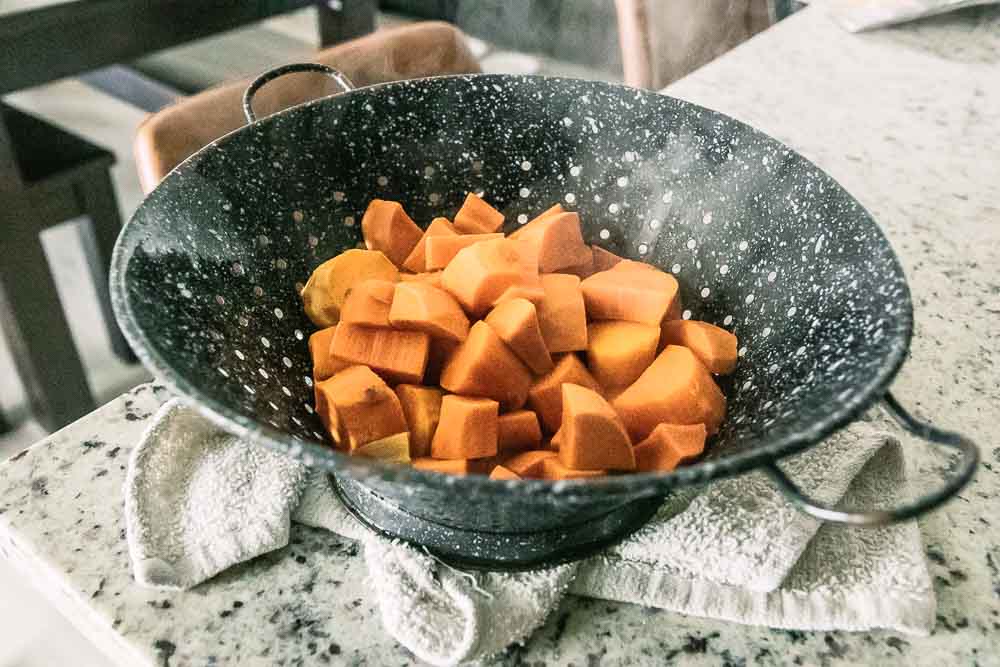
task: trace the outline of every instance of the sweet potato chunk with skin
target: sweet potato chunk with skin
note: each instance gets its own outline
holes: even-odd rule
[[[519,480],[523,478],[516,473],[501,465],[498,465],[494,467],[489,476],[490,479],[499,480]]]
[[[715,434],[726,413],[725,399],[709,372],[693,353],[685,347],[668,345],[638,379],[611,402],[613,406],[622,419],[634,442],[640,442],[648,436],[659,423],[684,424],[705,424],[708,434]]]
[[[354,455],[377,459],[387,462],[406,463],[410,462],[409,443],[409,433],[403,432],[364,444],[350,452]]]
[[[550,458],[558,456],[556,452],[545,450],[529,450],[515,456],[507,460],[503,465],[508,469],[523,478],[540,478],[542,474],[543,461]]]
[[[604,321],[592,323],[588,327],[588,338],[587,357],[589,369],[602,387],[610,390],[626,387],[634,382],[656,357],[660,331],[658,326],[622,321]]]
[[[542,374],[551,370],[554,366],[542,334],[534,304],[524,299],[513,299],[497,305],[484,320],[508,347],[536,374]]]
[[[622,269],[623,261],[610,269],[593,275],[583,281],[581,286],[588,316],[595,320],[623,320],[656,325],[660,324],[678,298],[678,284],[674,276],[655,269]]]
[[[381,250],[394,265],[401,266],[423,236],[423,232],[404,211],[400,202],[373,199],[369,204],[362,219],[362,231],[366,246],[370,250]]]
[[[692,461],[703,452],[707,434],[704,424],[680,425],[663,423],[656,426],[650,436],[634,447],[638,471],[672,471],[682,464]]]
[[[426,263],[426,240],[431,237],[436,236],[456,236],[458,233],[450,221],[442,217],[438,217],[433,219],[429,226],[424,231],[422,236],[405,260],[402,265],[403,268],[414,273],[418,273],[424,271]]]
[[[352,366],[341,371],[329,379],[316,384],[317,412],[334,440],[352,451],[364,444],[406,431],[407,427],[403,411],[396,394],[370,369],[364,366]]]
[[[529,370],[496,334],[486,322],[480,321],[473,325],[466,339],[449,358],[441,373],[440,383],[443,388],[453,393],[496,400],[506,409],[517,409],[524,405],[531,382],[531,375]]]
[[[347,292],[355,285],[368,279],[379,279],[395,282],[399,279],[399,272],[384,254],[378,251],[350,249],[323,263],[314,270],[301,292],[305,313],[317,327],[324,328],[338,324]]]
[[[495,232],[502,227],[505,216],[490,205],[482,198],[473,193],[469,193],[460,209],[454,217],[454,225],[456,230],[464,234],[478,234]]]
[[[498,426],[497,435],[499,452],[515,451],[527,449],[538,449],[541,443],[541,431],[537,416],[532,410],[519,410],[498,416]]]
[[[337,329],[332,341],[331,350],[332,355],[347,362],[367,365],[392,384],[403,383],[417,384],[422,380],[426,367],[429,348],[429,335],[423,332],[376,328],[343,323]]]
[[[423,470],[462,476],[478,472],[477,462],[466,459],[456,459],[446,460],[427,457],[416,458],[411,460],[411,464],[413,468]]]
[[[535,219],[511,234],[510,238],[527,242],[534,246],[537,254],[539,271],[543,273],[551,273],[592,261],[592,251],[583,241],[578,213],[566,212],[549,215]]]
[[[459,251],[442,273],[442,286],[456,298],[466,311],[478,315],[484,314],[508,288],[514,285],[535,285],[538,280],[537,265],[529,245],[508,239],[497,239],[474,244]]]
[[[437,288],[441,288],[441,271],[433,271],[429,272],[423,272],[411,274],[400,274],[400,282],[416,282],[425,283]]]
[[[341,323],[379,327],[390,327],[389,314],[394,294],[396,283],[383,280],[369,279],[354,286],[347,294],[341,313]]]
[[[388,314],[388,320],[395,329],[423,331],[434,337],[460,342],[467,337],[469,329],[469,321],[460,305],[450,293],[425,283],[418,282],[396,283],[391,309]]]
[[[475,234],[448,236],[441,235],[428,238],[426,242],[425,257],[425,271],[428,272],[443,269],[450,263],[461,250],[481,242],[503,239],[503,234],[495,233],[493,234]]]
[[[438,425],[443,394],[442,390],[435,387],[428,387],[409,384],[402,384],[395,387],[395,392],[400,402],[410,434],[409,441],[410,458],[416,458],[430,455],[431,442]]]
[[[564,383],[570,383],[586,387],[598,392],[603,389],[575,354],[569,353],[558,359],[553,370],[535,381],[529,390],[528,398],[531,409],[535,411],[547,432],[554,433],[560,428],[562,421],[562,392],[561,388]]]
[[[587,346],[587,312],[585,308],[580,279],[576,276],[565,274],[548,274],[540,277],[546,296],[537,307],[537,315],[546,347],[551,354],[581,350],[585,350]]]
[[[601,395],[588,388],[573,384],[562,384],[562,422],[558,456],[561,463],[566,467],[579,470],[634,470],[636,463],[631,442],[620,417]]]
[[[621,262],[623,258],[597,245],[591,245],[592,255],[593,269],[595,273],[607,270]]]
[[[310,335],[308,342],[310,354],[313,364],[313,376],[315,381],[321,381],[327,379],[350,364],[334,357],[330,353],[331,343],[338,324],[317,331]]]
[[[552,457],[543,460],[541,474],[542,479],[553,480],[588,479],[606,476],[608,472],[607,470],[583,470],[573,469],[565,466],[558,457]]]
[[[665,344],[681,345],[691,350],[711,373],[722,375],[730,374],[735,368],[737,360],[737,350],[738,344],[736,336],[724,329],[705,322],[689,320],[669,320],[662,324],[662,337]]]
[[[440,420],[431,443],[431,457],[439,459],[474,459],[497,455],[498,414],[499,404],[492,399],[475,398],[453,395],[445,395],[441,403]]]

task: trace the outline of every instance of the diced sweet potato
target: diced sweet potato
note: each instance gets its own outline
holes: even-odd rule
[[[317,412],[334,441],[352,451],[364,444],[406,431],[407,427],[401,405],[395,393],[370,369],[364,366],[352,366],[339,372],[332,377],[315,385]]]
[[[433,219],[429,226],[424,231],[422,236],[413,249],[402,264],[402,268],[415,273],[424,272],[426,264],[426,239],[436,236],[454,236],[458,234],[451,222],[441,216]]]
[[[548,433],[554,433],[560,428],[562,421],[562,386],[565,382],[587,387],[598,392],[602,391],[600,385],[575,354],[569,353],[558,359],[553,370],[536,380],[529,390],[528,398],[531,409],[537,413],[542,425]]]
[[[726,408],[725,399],[709,372],[693,353],[685,347],[668,345],[636,381],[613,400],[612,405],[621,417],[634,442],[642,442],[659,423],[686,424],[705,424],[708,434],[715,433],[725,414]]]
[[[497,429],[498,447],[499,452],[507,452],[528,449],[538,449],[541,443],[541,431],[537,416],[532,410],[520,410],[508,413],[499,416]]]
[[[583,241],[578,213],[567,212],[539,217],[512,233],[510,238],[528,242],[536,248],[539,271],[549,273],[560,271],[569,267],[577,266],[592,260],[592,251]]]
[[[731,373],[735,368],[737,360],[737,350],[738,344],[736,336],[727,330],[705,322],[689,320],[669,320],[662,324],[662,338],[666,344],[681,345],[691,350],[708,369],[712,373],[723,375]]]
[[[399,271],[384,254],[378,251],[350,249],[323,263],[313,271],[301,293],[305,313],[317,327],[325,328],[337,324],[347,292],[355,285],[367,279],[379,279],[395,282],[399,279]]]
[[[423,236],[423,232],[404,211],[400,203],[392,201],[372,199],[361,221],[362,231],[367,249],[382,251],[395,266],[401,266]]]
[[[478,472],[478,467],[476,462],[466,459],[456,459],[446,460],[427,457],[416,458],[411,460],[411,464],[413,468],[423,470],[462,476]]]
[[[350,364],[334,357],[330,353],[331,343],[338,324],[315,332],[309,337],[308,345],[313,364],[313,375],[314,381],[321,381],[327,379]]]
[[[403,432],[361,445],[352,451],[351,455],[362,456],[377,459],[387,462],[406,463],[410,462],[409,443],[409,433]]]
[[[484,320],[508,347],[536,374],[542,374],[551,370],[554,365],[542,335],[535,307],[530,301],[518,298],[502,302],[493,309]]]
[[[560,446],[562,439],[561,428],[554,433],[549,442],[549,449],[555,451],[559,451]]]
[[[591,245],[593,266],[594,273],[608,270],[623,260],[621,257],[597,245]]]
[[[410,434],[409,440],[410,456],[414,458],[429,456],[432,439],[439,422],[443,392],[435,387],[428,387],[409,384],[402,384],[395,387],[395,392],[400,402]]]
[[[585,308],[580,279],[576,276],[565,274],[548,274],[540,277],[546,296],[537,307],[537,314],[543,337],[548,350],[551,354],[587,349],[587,312]]]
[[[489,476],[490,479],[499,480],[519,480],[523,478],[516,473],[501,465],[498,465],[494,467]]]
[[[425,271],[431,271],[443,269],[448,265],[461,250],[481,242],[497,240],[504,238],[503,234],[494,233],[492,234],[473,234],[449,236],[439,236],[429,237],[425,243]]]
[[[650,271],[663,273],[659,268],[651,264],[639,261],[622,259],[611,268],[617,271],[627,272],[636,270],[641,271]],[[676,296],[671,302],[663,319],[664,321],[680,319],[682,315],[682,309],[681,296],[678,289]],[[663,346],[661,336],[661,352]]]
[[[388,318],[392,326],[398,329],[423,331],[434,337],[460,342],[467,337],[469,329],[469,321],[460,305],[451,294],[446,291],[422,282],[400,282],[395,285],[395,292]]]
[[[492,207],[483,199],[473,193],[469,193],[460,209],[454,217],[454,225],[456,230],[464,234],[478,234],[495,232],[502,227],[504,220],[504,215]]]
[[[390,383],[420,383],[423,378],[427,363],[429,347],[429,335],[423,332],[376,328],[343,323],[338,327],[331,344],[331,355],[351,363],[367,365]]]
[[[634,470],[636,463],[631,442],[620,417],[601,395],[591,389],[573,384],[562,384],[562,415],[561,436],[558,453],[560,462],[566,467],[579,470]]]
[[[532,222],[543,219],[548,217],[566,212],[564,208],[560,203],[557,203],[552,206],[541,213],[528,223],[529,224]]]
[[[538,478],[542,477],[543,462],[547,459],[559,456],[555,452],[544,450],[529,450],[515,456],[505,461],[504,466],[516,474],[523,478]]]
[[[498,443],[498,403],[492,399],[475,398],[453,395],[445,395],[441,403],[440,420],[431,443],[431,457],[441,459],[474,459],[497,455]]]
[[[425,283],[437,288],[441,288],[441,271],[432,271],[409,274],[400,274],[400,282],[416,282]]]
[[[563,268],[559,272],[575,275],[582,279],[584,279],[594,274],[595,272],[593,256],[592,252],[588,249],[582,261],[577,264]]]
[[[536,305],[540,303],[545,298],[545,293],[540,280],[535,284],[524,284],[514,285],[506,289],[497,299],[492,305],[495,307],[506,301],[519,298],[527,300]]]
[[[543,460],[541,475],[542,479],[553,480],[587,479],[603,477],[607,475],[609,471],[600,469],[594,470],[581,470],[569,468],[562,463],[558,457],[552,457]]]
[[[678,299],[678,283],[672,275],[656,270],[622,269],[623,261],[606,271],[594,274],[582,282],[581,286],[588,316],[596,320],[623,320],[655,325],[659,325]]]
[[[658,326],[622,321],[604,321],[592,323],[588,327],[588,338],[587,357],[589,369],[602,387],[609,390],[626,387],[634,382],[656,357],[660,331]]]
[[[692,461],[703,452],[707,434],[704,424],[682,425],[661,423],[654,428],[651,434],[634,448],[638,471],[672,471],[682,464]]]
[[[514,285],[535,285],[538,281],[537,265],[529,245],[508,239],[497,239],[474,244],[459,251],[442,273],[442,286],[454,296],[468,312],[478,315],[484,314],[508,288]]]
[[[347,294],[341,313],[341,323],[380,327],[390,327],[389,314],[393,300],[394,292],[397,283],[378,279],[369,279],[355,285]]]
[[[429,347],[427,367],[425,371],[424,380],[424,385],[439,385],[441,374],[446,363],[460,344],[450,340],[438,338],[431,338]]]
[[[459,394],[497,400],[505,410],[519,408],[524,405],[531,382],[531,375],[529,370],[496,334],[486,322],[480,321],[473,325],[467,338],[448,359],[441,374],[440,383],[444,389]]]

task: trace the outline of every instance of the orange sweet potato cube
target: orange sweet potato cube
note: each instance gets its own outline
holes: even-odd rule
[[[391,309],[388,314],[388,320],[394,328],[408,330],[422,331],[434,337],[460,342],[469,334],[469,321],[461,306],[450,293],[426,283],[418,282],[402,282],[396,284]]]
[[[645,269],[621,268],[635,263],[622,261],[607,271],[596,273],[583,281],[581,287],[588,317],[595,320],[623,320],[655,325],[659,325],[671,310],[677,308],[679,287],[676,278],[655,268]]]
[[[587,312],[585,308],[580,278],[566,274],[547,274],[541,276],[541,282],[546,296],[537,307],[537,315],[546,347],[551,354],[587,349]]]
[[[492,207],[483,199],[473,193],[469,193],[460,209],[454,217],[454,223],[456,230],[464,234],[478,234],[495,232],[502,227],[504,220],[504,215]]]
[[[595,273],[607,270],[621,262],[623,258],[597,245],[591,245],[592,255],[593,269]]]
[[[441,235],[430,237],[426,240],[425,259],[425,271],[429,272],[444,269],[455,257],[461,250],[482,242],[503,239],[503,234],[496,233],[488,234],[474,234],[447,236],[449,235]]]
[[[442,272],[442,286],[454,296],[468,312],[478,315],[485,314],[503,293],[513,285],[537,284],[538,271],[534,256],[529,245],[508,239],[497,239],[474,244],[459,251]]]
[[[626,387],[634,382],[656,357],[661,328],[656,326],[625,321],[602,321],[591,323],[588,327],[588,342],[587,353],[588,367],[601,386],[609,390]]]
[[[523,478],[516,473],[501,465],[496,465],[490,473],[489,478],[495,480],[519,480]]]
[[[508,469],[523,478],[538,478],[542,477],[543,462],[547,459],[559,456],[555,452],[544,450],[528,450],[512,457],[506,460],[503,465]]]
[[[315,381],[321,381],[329,378],[349,364],[330,355],[331,342],[339,324],[316,331],[309,336],[308,345],[313,364],[313,376]]]
[[[395,392],[400,402],[410,434],[409,442],[411,458],[425,457],[430,455],[431,440],[438,426],[443,393],[439,388],[421,386],[409,384],[400,384],[395,388]]]
[[[510,238],[527,242],[535,247],[539,270],[543,273],[552,273],[592,261],[592,251],[583,241],[578,213],[573,212],[566,212],[540,216],[512,233]]]
[[[331,344],[331,354],[340,359],[355,364],[367,365],[387,381],[394,384],[402,383],[417,384],[421,382],[426,368],[429,348],[429,335],[423,332],[377,328],[341,323],[338,327]]]
[[[401,266],[423,235],[422,231],[405,212],[398,202],[374,199],[370,203],[362,219],[362,231],[368,250],[380,250],[397,267]]]
[[[704,424],[709,435],[715,433],[724,417],[726,410],[725,398],[709,372],[696,356],[686,347],[668,345],[634,383],[612,400],[612,405],[621,418],[634,442],[640,442],[646,439],[656,426],[662,423],[681,424]]]
[[[441,373],[440,384],[447,391],[468,396],[488,398],[498,401],[505,410],[520,408],[525,402],[531,382],[530,371],[483,320],[473,325],[466,340],[451,354]]]
[[[396,283],[384,280],[370,279],[357,284],[347,292],[346,299],[341,311],[341,323],[380,327],[390,327],[390,322],[388,317],[394,294]]]
[[[554,433],[560,428],[562,421],[562,386],[565,382],[587,387],[598,392],[602,391],[600,385],[575,354],[569,353],[558,359],[553,370],[536,380],[529,390],[528,399],[531,409],[537,413],[542,425],[548,433]]]
[[[424,231],[422,236],[402,264],[402,268],[417,274],[425,270],[426,262],[426,240],[431,237],[436,236],[456,236],[458,233],[450,221],[443,217],[433,218],[431,223]]]
[[[352,366],[339,372],[334,376],[315,385],[317,403],[316,410],[334,441],[349,450],[354,450],[360,446],[407,430],[404,413],[397,397],[381,378],[365,366]]]
[[[472,398],[455,395],[445,395],[441,404],[440,419],[431,444],[431,457],[441,459],[475,459],[497,455],[498,403],[492,399]]]
[[[562,422],[560,430],[561,435],[558,454],[560,462],[566,467],[579,470],[635,470],[636,463],[632,445],[624,425],[616,412],[599,393],[582,386],[573,384],[562,384]]]
[[[662,323],[661,333],[664,344],[681,345],[691,350],[712,373],[723,375],[731,373],[735,368],[737,361],[737,350],[738,344],[736,336],[727,330],[705,322],[690,320],[669,320]]]
[[[542,374],[551,370],[554,365],[544,340],[534,304],[525,299],[511,299],[496,306],[484,320],[519,358],[536,374]]]
[[[538,449],[541,443],[541,431],[537,416],[532,410],[517,410],[499,416],[497,429],[498,451],[507,452],[529,449]]]
[[[608,471],[600,469],[588,470],[581,470],[570,468],[564,465],[558,457],[551,457],[543,460],[541,474],[542,479],[552,480],[589,479],[602,477],[607,475]]]
[[[656,426],[648,437],[634,447],[638,471],[672,471],[682,464],[690,462],[699,456],[704,450],[707,432],[704,424],[680,425],[663,423]]]

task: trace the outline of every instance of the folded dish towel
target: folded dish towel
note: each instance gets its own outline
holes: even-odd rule
[[[528,638],[567,593],[652,606],[683,613],[780,628],[813,630],[886,628],[925,635],[934,624],[935,600],[916,523],[861,530],[821,523],[792,509],[762,475],[754,473],[716,482],[698,493],[692,491],[670,498],[648,525],[619,545],[585,561],[520,573],[461,572],[416,547],[376,535],[353,519],[330,488],[327,476],[261,447],[250,446],[219,430],[176,398],[163,406],[131,457],[125,488],[126,531],[135,578],[142,585],[173,589],[189,588],[240,562],[286,545],[291,521],[327,529],[363,543],[365,559],[386,630],[421,659],[435,665],[451,665],[487,656]],[[860,422],[782,465],[789,474],[821,501],[866,506],[893,504],[905,490],[904,465],[898,441]]]

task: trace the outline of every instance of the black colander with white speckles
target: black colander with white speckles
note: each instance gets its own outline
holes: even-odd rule
[[[112,281],[118,318],[145,365],[224,428],[334,472],[343,498],[368,524],[467,563],[515,566],[579,555],[636,528],[670,489],[762,466],[817,442],[881,398],[907,353],[912,327],[911,300],[903,272],[889,244],[869,214],[833,180],[791,149],[727,116],[660,94],[595,82],[505,75],[481,75],[424,79],[373,86],[297,107],[247,126],[200,151],[164,179],[125,227],[115,252]],[[712,322],[735,333],[740,341],[738,370],[722,382],[730,412],[704,461],[669,474],[615,476],[595,481],[513,483],[440,475],[343,455],[329,447],[312,407],[311,365],[306,340],[313,327],[302,311],[298,290],[318,263],[361,242],[360,219],[371,198],[398,199],[419,224],[454,214],[468,191],[480,192],[505,215],[508,233],[555,202],[580,213],[587,240],[675,274],[681,284],[685,316]]]

